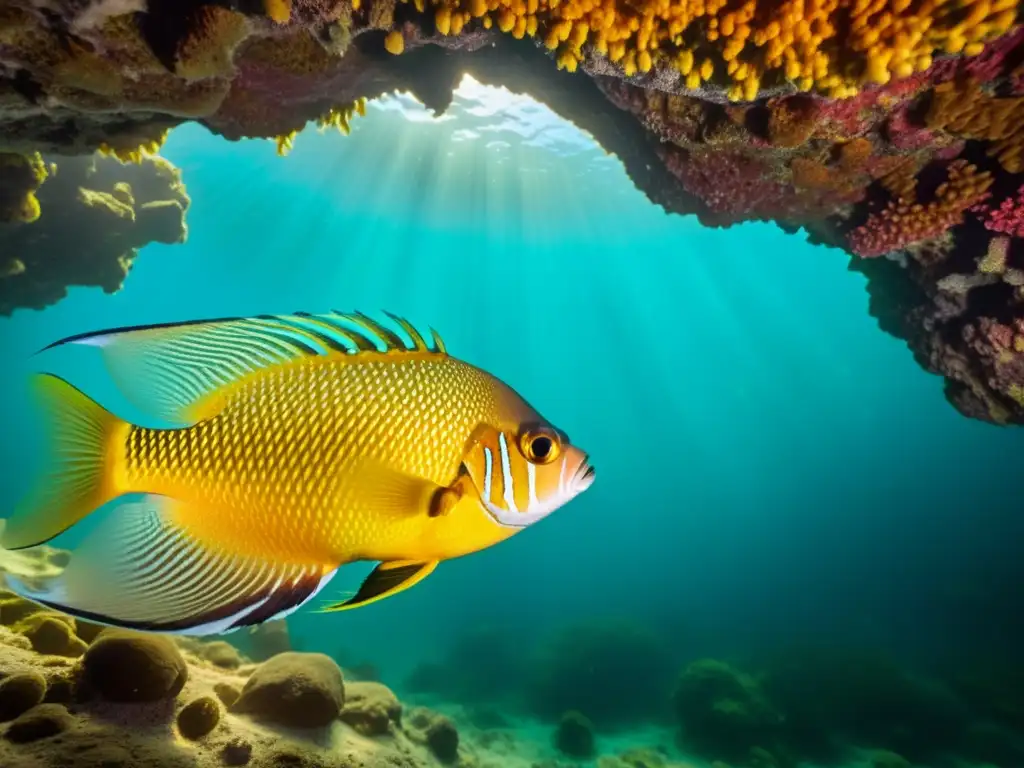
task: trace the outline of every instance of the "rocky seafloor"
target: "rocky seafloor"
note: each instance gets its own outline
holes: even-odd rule
[[[291,636],[284,620],[242,634],[202,640],[105,628],[33,604],[2,588],[7,572],[29,581],[55,576],[69,561],[69,552],[45,547],[0,554],[0,767],[9,768],[121,768],[227,766],[266,768],[572,768],[583,764],[603,768],[1017,768],[1024,763],[1022,668],[1017,659],[960,659],[946,669],[912,670],[871,649],[807,648],[732,662],[714,658],[679,656],[655,633],[609,619],[568,624],[534,648],[488,628],[468,628],[441,660],[425,662],[394,690],[381,681],[372,663],[350,663],[345,654],[299,651],[303,638]]]
[[[466,725],[428,707],[404,705],[387,686],[342,669],[329,655],[290,650],[283,621],[260,628],[239,643],[263,660],[254,661],[228,642],[138,633],[98,626],[46,609],[0,588],[0,764],[5,768],[182,768],[209,766],[252,766],[256,768],[428,768],[432,766],[459,766],[463,768],[559,768],[559,761],[544,756],[554,751],[583,758],[594,758],[593,731],[584,717],[577,726],[572,716],[556,730],[554,741],[545,730],[539,747],[494,725]],[[67,564],[67,553],[44,547],[25,553],[4,553],[0,559],[0,586],[5,572],[32,580],[53,575]],[[599,768],[694,768],[652,748],[636,748],[601,756]]]
[[[283,151],[308,122],[344,128],[363,102],[396,90],[410,91],[434,111],[444,111],[462,74],[529,94],[588,132],[621,160],[636,186],[669,213],[694,214],[711,227],[762,219],[851,253],[850,268],[866,275],[872,312],[884,330],[906,340],[920,366],[945,378],[947,398],[965,415],[997,424],[1024,424],[1024,31],[1021,4],[1013,0],[771,0],[410,0],[0,0],[0,152],[86,154],[101,148],[125,157],[160,144],[172,127],[191,120],[228,139],[276,137]],[[32,174],[9,161],[0,172],[32,183]],[[11,215],[32,216],[22,205]]]

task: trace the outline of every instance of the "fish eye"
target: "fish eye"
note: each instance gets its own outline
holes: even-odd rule
[[[520,448],[522,453],[529,462],[536,464],[547,464],[557,459],[561,452],[561,445],[558,436],[551,429],[537,428],[524,432],[520,438]]]

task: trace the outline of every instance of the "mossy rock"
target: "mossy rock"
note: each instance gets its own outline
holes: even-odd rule
[[[6,721],[14,719],[42,702],[46,693],[46,681],[38,672],[27,672],[10,675],[0,681],[0,721]]]
[[[739,763],[748,759],[752,749],[777,742],[784,716],[771,704],[755,677],[718,659],[700,659],[689,664],[679,678],[674,697],[675,708],[685,745],[707,758]]]
[[[121,702],[152,702],[177,696],[188,679],[188,668],[177,646],[166,637],[136,633],[113,629],[103,631],[86,652],[83,658],[83,675],[88,686],[110,701]]]
[[[557,749],[563,754],[569,757],[579,759],[589,759],[593,757],[596,750],[593,724],[581,713],[577,711],[570,711],[563,714],[555,731],[554,742]]]

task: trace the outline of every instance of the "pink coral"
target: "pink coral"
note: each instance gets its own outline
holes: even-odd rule
[[[991,231],[1003,233],[1012,237],[1024,238],[1024,185],[1022,185],[1015,196],[1004,199],[998,207],[989,210],[984,221],[984,226]]]
[[[893,147],[904,150],[915,150],[934,145],[936,138],[933,132],[926,127],[915,124],[910,118],[908,105],[903,105],[892,113],[885,125],[886,138]]]
[[[980,329],[983,335],[995,349],[1008,349],[1012,348],[1014,339],[1014,329],[989,318],[981,318],[980,324]]]
[[[771,179],[764,165],[756,159],[739,153],[709,152],[686,153],[678,150],[670,151],[663,150],[663,155],[670,172],[680,180],[687,191],[702,200],[712,212],[731,216],[733,220],[770,218],[786,206],[781,202],[789,189],[787,185]]]
[[[1016,68],[1011,75],[1009,88],[1011,95],[1024,95],[1024,64]]]

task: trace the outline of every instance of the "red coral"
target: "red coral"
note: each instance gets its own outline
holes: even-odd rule
[[[983,205],[980,209],[974,209],[980,213],[984,213],[987,209],[987,215],[984,220],[984,226],[991,231],[1003,233],[1015,237],[1024,238],[1024,184],[1018,190],[1016,196],[1005,198],[997,208],[986,209]]]
[[[765,167],[760,161],[737,152],[712,151],[692,153],[677,151],[663,151],[668,169],[681,181],[688,192],[701,199],[712,212],[731,215],[735,221],[750,218],[773,218],[787,207],[781,202],[791,188],[770,178]]]
[[[980,329],[982,333],[992,346],[997,349],[1009,349],[1013,346],[1014,333],[1012,328],[997,322],[988,318],[982,318],[980,324]]]
[[[1010,82],[1009,89],[1011,94],[1016,95],[1024,95],[1024,65],[1019,65],[1012,73],[1010,77]]]
[[[916,124],[910,119],[908,105],[903,105],[893,112],[885,124],[885,130],[886,138],[893,147],[903,150],[915,150],[932,146],[936,143],[936,135],[925,126]]]

